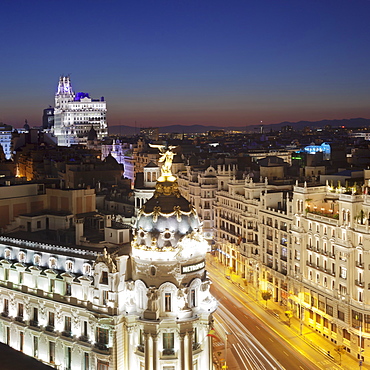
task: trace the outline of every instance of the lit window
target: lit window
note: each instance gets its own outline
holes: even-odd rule
[[[83,274],[86,275],[90,275],[91,271],[91,265],[87,263],[86,262],[83,266]]]
[[[19,262],[24,263],[26,259],[26,255],[24,251],[20,251],[18,255],[18,258]]]
[[[171,293],[165,293],[165,311],[167,312],[171,312]]]
[[[54,257],[50,257],[49,262],[49,267],[52,269],[57,267],[57,259]]]
[[[7,248],[6,250],[5,248],[4,255],[5,259],[10,259],[11,257],[11,250]]]
[[[73,261],[69,260],[67,260],[66,263],[66,271],[72,271],[73,269]]]
[[[34,265],[39,266],[41,262],[41,256],[39,254],[35,254],[33,258],[34,264]]]

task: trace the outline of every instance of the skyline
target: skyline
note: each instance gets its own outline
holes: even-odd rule
[[[70,74],[74,91],[88,92],[93,99],[104,96],[107,102],[109,126],[123,125],[140,127],[178,124],[189,125],[198,124],[224,127],[306,120],[310,121],[359,117],[370,118],[370,72],[368,68],[370,32],[367,16],[370,10],[370,1],[314,1],[306,2],[265,0],[257,3],[241,1],[224,2],[211,0],[200,3],[193,1],[141,1],[125,4],[115,0],[103,4],[97,1],[63,2],[4,2],[0,29],[5,36],[3,42],[2,78],[0,104],[0,121],[21,128],[26,118],[31,126],[41,124],[42,110],[53,104],[59,75]]]

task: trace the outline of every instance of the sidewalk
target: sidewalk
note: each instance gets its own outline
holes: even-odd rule
[[[233,273],[228,278],[232,284],[248,298],[248,304],[252,309],[258,305],[259,307],[264,309],[264,311],[276,319],[276,324],[272,327],[276,332],[280,334],[281,324],[286,325],[296,336],[302,329],[302,334],[298,337],[303,340],[319,353],[323,354],[331,364],[345,370],[361,369],[360,368],[359,360],[348,353],[343,353],[341,356],[341,360],[339,354],[335,351],[336,345],[324,337],[313,328],[303,324],[300,329],[301,322],[297,317],[290,318],[290,326],[289,321],[285,314],[286,307],[281,305],[277,302],[269,300],[266,309],[266,302],[262,299],[260,294],[253,286],[249,285],[248,287],[244,285],[244,281],[240,276]],[[219,271],[224,271],[225,266],[218,262],[216,257],[209,254],[207,257],[207,263],[210,263],[214,266],[219,267]],[[370,365],[364,362],[361,368],[363,370],[370,370]],[[341,366],[339,365],[341,361]]]

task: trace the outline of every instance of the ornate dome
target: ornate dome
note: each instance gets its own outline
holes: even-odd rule
[[[166,251],[175,250],[179,240],[186,235],[199,231],[201,227],[195,208],[179,193],[177,181],[164,181],[156,183],[156,189],[153,197],[147,201],[139,212],[136,225],[136,232],[135,239],[137,246],[147,249],[157,249]]]

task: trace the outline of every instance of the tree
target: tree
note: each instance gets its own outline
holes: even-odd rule
[[[264,299],[266,303],[266,307],[267,309],[267,304],[268,300],[270,300],[272,296],[272,293],[269,291],[262,291],[261,294],[263,301]]]
[[[339,354],[340,358],[340,367],[341,365],[342,355],[345,351],[345,346],[343,345],[338,345],[337,347],[336,345],[335,351]]]

